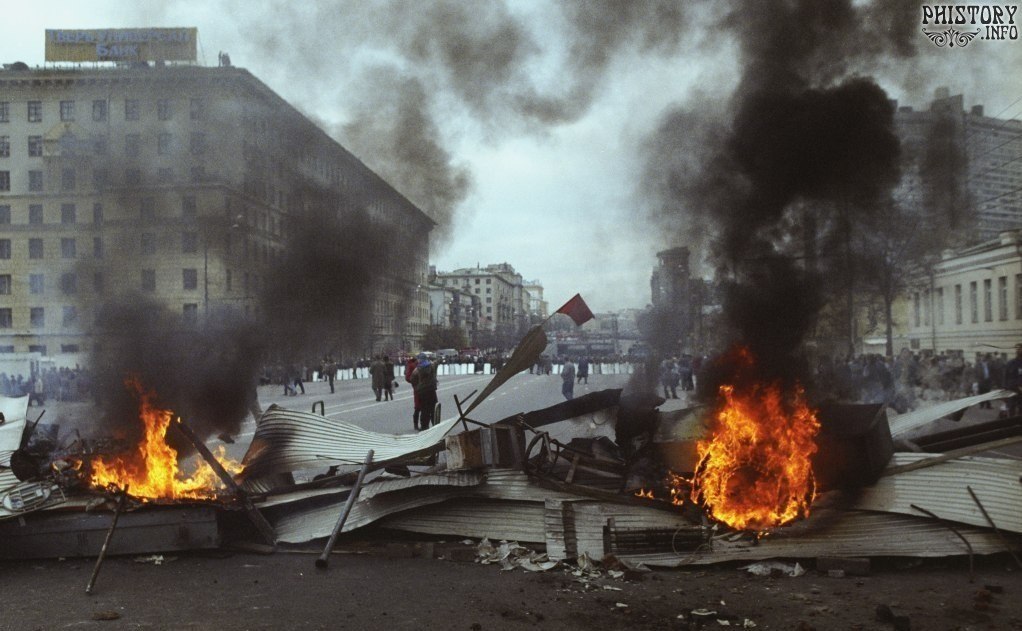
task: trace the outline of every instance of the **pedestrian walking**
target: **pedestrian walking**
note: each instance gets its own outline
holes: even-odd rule
[[[420,428],[420,416],[421,410],[418,392],[412,387],[413,399],[413,427],[417,432]],[[404,377],[407,383],[412,384],[411,376],[418,364],[417,357],[410,357],[405,364]]]
[[[380,355],[375,355],[369,368],[369,372],[371,379],[371,386],[374,393],[376,401],[381,401],[386,381],[385,370],[385,366]]]
[[[562,381],[562,393],[567,400],[573,399],[573,389],[575,384],[576,370],[575,366],[569,357],[565,361],[562,367],[561,375]]]
[[[437,423],[434,417],[435,408],[437,403],[437,390],[438,384],[436,376],[436,365],[429,360],[425,353],[420,353],[417,358],[417,365],[410,377],[410,381],[418,397],[420,406],[419,429],[424,430]]]
[[[664,391],[664,398],[669,399],[677,399],[677,386],[680,380],[680,374],[676,363],[672,358],[663,360],[661,364],[660,369],[660,381]]]
[[[394,364],[386,354],[383,357],[385,379],[383,388],[384,396],[384,400],[388,401],[393,400],[393,386],[396,382],[394,380]]]
[[[578,363],[577,372],[577,377],[578,383],[583,383],[588,384],[588,379],[590,363],[588,358],[583,357]]]

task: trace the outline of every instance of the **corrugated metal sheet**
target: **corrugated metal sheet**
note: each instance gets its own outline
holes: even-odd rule
[[[380,521],[380,525],[388,528],[433,535],[457,535],[463,537],[484,538],[524,542],[543,543],[545,539],[544,508],[543,503],[520,501],[498,501],[470,498],[461,498],[390,516]]]
[[[935,405],[915,410],[889,418],[889,423],[892,436],[897,438],[913,430],[938,420],[959,411],[980,403],[1013,396],[1013,393],[1007,390],[996,390],[985,394],[939,403]]]
[[[368,500],[356,502],[342,530],[346,532],[365,526],[391,514],[459,497],[466,492],[462,487],[421,487],[379,495]],[[329,536],[332,532],[339,516],[346,496],[340,496],[337,501],[326,505],[310,507],[289,512],[277,518],[267,517],[274,527],[278,542],[289,543],[302,543]]]
[[[802,531],[787,533],[783,528],[754,544],[749,541],[727,541],[725,537],[715,538],[710,549],[684,554],[629,555],[620,557],[628,563],[664,567],[675,567],[735,561],[746,561],[776,558],[804,559],[825,556],[852,557],[887,556],[906,557],[943,557],[969,554],[966,545],[947,527],[928,519],[891,514],[851,511],[842,515],[826,528],[808,532]],[[1005,551],[1004,543],[990,530],[962,526],[956,528],[969,542],[975,554],[983,555]],[[1022,537],[1007,535],[1013,549],[1022,551]]]
[[[883,477],[875,485],[865,488],[855,505],[857,509],[921,515],[909,505],[915,504],[951,521],[986,528],[988,523],[966,488],[971,487],[999,529],[1022,534],[1022,485],[1018,482],[1022,474],[1022,460],[967,457],[943,462],[929,467]],[[896,453],[888,466],[901,466],[931,457],[927,454]]]
[[[374,450],[374,463],[381,464],[427,452],[439,444],[458,420],[452,419],[441,423],[425,431],[413,434],[395,435],[373,432],[340,420],[314,414],[272,406],[264,413],[243,461],[245,468],[240,478],[259,478],[271,474],[323,468],[331,466],[362,464],[369,450]]]

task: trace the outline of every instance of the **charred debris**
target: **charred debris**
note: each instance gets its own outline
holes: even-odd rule
[[[452,536],[523,543],[546,553],[534,566],[544,568],[562,561],[614,559],[628,567],[663,567],[783,558],[847,559],[979,555],[1022,551],[1022,461],[978,455],[1022,440],[1022,417],[998,420],[948,432],[926,433],[937,419],[960,416],[966,408],[1011,394],[997,391],[894,416],[880,405],[835,405],[820,407],[809,511],[788,524],[760,532],[732,529],[714,517],[691,487],[701,462],[711,409],[705,406],[661,412],[662,398],[611,389],[482,425],[463,414],[414,435],[382,435],[324,415],[272,406],[262,416],[239,473],[229,474],[184,422],[176,421],[183,438],[192,442],[220,480],[219,489],[198,497],[142,501],[125,489],[90,487],[86,473],[91,458],[126,447],[115,440],[57,442],[57,428],[28,417],[27,399],[2,399],[5,420],[0,426],[0,558],[93,556],[99,553],[136,554],[247,544],[268,551],[328,542],[322,567],[337,536],[372,526],[428,536]],[[310,482],[294,483],[298,473],[318,472]],[[749,482],[747,471],[735,478]]]

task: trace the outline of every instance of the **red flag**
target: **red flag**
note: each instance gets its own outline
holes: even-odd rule
[[[572,298],[555,312],[567,315],[579,326],[595,317],[579,293]]]

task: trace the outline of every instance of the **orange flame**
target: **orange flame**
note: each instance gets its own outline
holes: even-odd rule
[[[137,380],[129,379],[125,384],[136,392],[139,402],[139,418],[144,427],[144,437],[134,451],[125,455],[94,459],[91,463],[92,469],[91,485],[100,488],[130,486],[130,494],[134,497],[144,499],[211,499],[224,485],[207,462],[198,457],[197,468],[191,476],[187,476],[179,470],[177,451],[166,442],[166,436],[173,419],[173,412],[158,408],[153,403],[155,392],[145,390]],[[220,445],[217,449],[216,458],[229,473],[237,473],[243,468],[241,464],[228,458],[224,446]]]
[[[815,496],[811,459],[817,448],[814,440],[820,426],[815,414],[805,403],[802,390],[797,388],[790,406],[786,406],[780,388],[776,386],[755,386],[749,393],[739,396],[732,386],[721,386],[722,405],[716,416],[711,438],[698,443],[697,448],[700,459],[692,482],[691,499],[703,504],[714,518],[736,529],[762,530],[788,523],[801,516],[808,515],[810,504]]]

